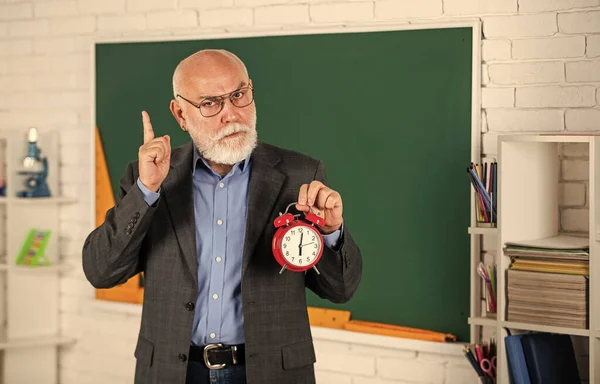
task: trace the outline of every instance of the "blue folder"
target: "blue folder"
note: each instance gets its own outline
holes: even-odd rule
[[[524,335],[513,335],[505,337],[505,342],[509,373],[511,379],[510,382],[514,384],[532,384],[529,375],[529,373],[522,344],[522,339]]]

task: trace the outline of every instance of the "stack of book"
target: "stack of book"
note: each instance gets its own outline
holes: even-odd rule
[[[507,272],[508,311],[507,316],[508,321],[522,322],[553,326],[586,329],[588,324],[589,297],[588,293],[589,259],[589,239],[572,236],[559,235],[552,237],[527,241],[505,243],[504,254],[511,258],[511,264]]]

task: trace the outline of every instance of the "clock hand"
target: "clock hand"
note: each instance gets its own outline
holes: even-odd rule
[[[303,237],[303,233],[301,233],[301,236],[299,244],[299,256],[302,256],[302,245]]]
[[[311,243],[303,244],[302,243],[301,247],[308,246],[306,245],[314,244],[314,242],[309,242]]]

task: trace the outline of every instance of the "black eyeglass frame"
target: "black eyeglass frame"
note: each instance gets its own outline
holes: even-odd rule
[[[222,95],[202,97],[204,98],[197,104],[178,94],[175,97],[179,97],[198,109],[200,113],[203,117],[208,118],[213,117],[217,115],[223,110],[225,103],[226,97],[230,101],[232,105],[238,108],[244,108],[250,105],[254,102],[254,88],[250,85],[243,87],[239,88],[231,92]],[[249,89],[252,95],[252,99],[249,103],[243,106],[239,106],[234,103],[232,99],[233,94],[240,91],[240,90]],[[209,116],[205,116],[202,112],[201,108],[201,104],[206,100],[216,102],[220,97],[220,108],[216,113]]]

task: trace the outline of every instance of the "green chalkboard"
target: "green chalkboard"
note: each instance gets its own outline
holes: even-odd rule
[[[126,164],[135,158],[142,142],[141,109],[149,112],[157,135],[169,134],[175,147],[190,139],[179,128],[169,110],[172,72],[181,59],[203,48],[225,48],[237,54],[246,64],[255,88],[259,138],[266,142],[300,151],[323,160],[326,164],[330,186],[340,192],[344,200],[346,223],[362,250],[364,260],[363,281],[352,301],[342,305],[328,303],[309,293],[308,305],[352,310],[352,318],[421,328],[456,334],[460,340],[469,340],[469,240],[466,230],[469,224],[469,183],[464,171],[471,158],[472,28],[451,28],[441,29],[253,37],[186,41],[96,44],[96,120],[104,147],[112,186],[116,192]]]

